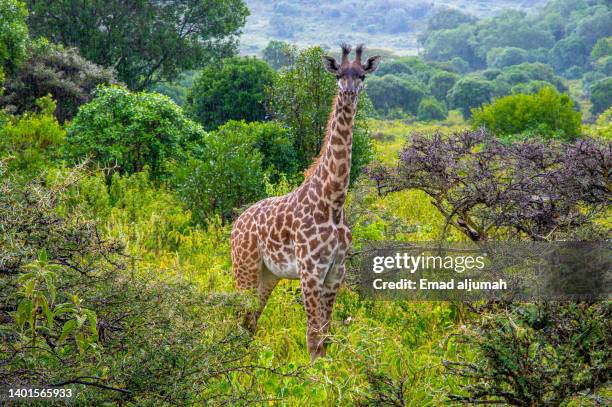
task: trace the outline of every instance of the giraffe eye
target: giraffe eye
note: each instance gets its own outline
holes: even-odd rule
[[[336,77],[338,80],[341,79],[341,75],[337,74]]]
[[[363,81],[365,80],[365,75],[361,75],[360,77],[359,75],[359,79]]]

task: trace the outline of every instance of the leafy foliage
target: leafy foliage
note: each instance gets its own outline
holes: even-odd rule
[[[557,138],[563,140],[573,140],[581,134],[581,113],[574,110],[573,103],[568,94],[559,94],[553,87],[544,87],[536,94],[517,94],[504,97],[496,100],[490,104],[473,110],[473,114],[471,120],[474,127],[482,127],[499,136],[528,136],[533,135],[548,138]]]
[[[263,50],[262,53],[263,60],[267,62],[271,67],[278,70],[283,67],[289,66],[293,64],[296,51],[295,47],[285,42],[281,41],[271,40]]]
[[[49,1],[27,0],[31,12],[28,22],[33,35],[46,37],[55,42],[78,48],[85,58],[103,66],[114,66],[120,79],[131,89],[141,90],[158,81],[165,79],[172,79],[181,71],[201,67],[209,61],[232,55],[236,49],[236,37],[249,12],[242,0],[209,1],[205,0],[181,0],[168,3],[148,2],[127,3],[119,0],[82,2],[77,5],[73,0],[59,0]]]
[[[397,170],[371,169],[371,176],[377,183],[380,192],[417,189],[429,195],[437,209],[444,215],[448,222],[474,241],[498,239],[502,240],[528,238],[532,240],[583,239],[597,239],[607,233],[594,222],[597,216],[603,213],[612,194],[609,178],[612,148],[609,142],[585,139],[569,144],[546,142],[532,140],[506,145],[482,131],[457,133],[447,138],[438,133],[433,138],[416,134],[399,154],[400,161]],[[589,212],[579,211],[580,207],[589,207]]]
[[[514,304],[494,306],[484,310],[476,321],[461,334],[461,340],[479,349],[483,357],[474,363],[445,362],[450,372],[474,380],[465,389],[467,395],[454,394],[449,397],[454,401],[470,403],[495,402],[518,406],[531,405],[558,405],[570,402],[579,394],[586,392],[594,392],[611,379],[609,366],[611,333],[610,319],[612,315],[609,302],[590,304],[573,304],[551,303],[522,305]]]
[[[459,78],[458,75],[453,73],[444,71],[440,71],[432,76],[429,81],[429,86],[431,93],[437,100],[441,101],[445,101],[449,91],[454,85]]]
[[[61,158],[61,150],[65,137],[65,132],[53,115],[55,108],[55,104],[48,96],[37,101],[40,112],[33,112],[27,113],[20,117],[11,117],[4,126],[0,127],[0,156],[9,157],[6,170],[17,177],[29,178],[37,175],[42,171],[51,167],[53,162]]]
[[[181,160],[184,156],[184,150],[190,143],[202,140],[203,132],[200,126],[185,117],[181,109],[166,96],[149,93],[134,93],[119,87],[98,87],[94,100],[81,107],[73,122],[67,127],[67,153],[70,160],[77,161],[88,155],[102,166],[113,168],[120,172],[129,174],[141,171],[148,166],[154,179],[160,179],[166,172],[167,161]]]
[[[211,230],[210,239],[183,229],[190,219],[171,196],[154,188],[141,173],[130,178],[115,177],[113,184],[119,186],[108,193],[101,175],[89,176],[78,169],[59,173],[43,182],[36,180],[23,185],[8,177],[0,180],[0,207],[8,214],[0,219],[0,229],[7,232],[0,235],[0,336],[1,384],[12,387],[54,385],[73,389],[76,402],[88,405],[98,405],[103,403],[149,405],[162,403],[183,404],[219,402],[250,404],[262,398],[224,380],[229,375],[246,369],[253,374],[266,367],[246,360],[248,338],[236,328],[237,322],[233,316],[244,303],[242,297],[206,292],[182,278],[158,275],[165,270],[163,262],[155,266],[144,260],[126,257],[123,243],[105,236],[104,223],[130,243],[131,249],[146,253],[147,247],[141,239],[151,242],[156,257],[165,257],[165,249],[170,242],[191,238],[192,245],[177,243],[173,249],[182,251],[184,247],[209,248],[218,244],[218,233]],[[139,239],[121,228],[129,224],[132,232],[141,230]],[[87,203],[99,202],[101,214]],[[208,315],[210,323],[202,323],[201,314]],[[97,222],[93,216],[103,216]]]
[[[228,120],[260,121],[266,118],[264,89],[273,82],[275,74],[268,64],[255,58],[230,58],[222,61],[221,66],[211,65],[202,70],[187,95],[186,104],[186,111],[203,125],[205,129],[211,130],[216,128]]]
[[[235,209],[263,198],[264,188],[263,156],[258,150],[254,149],[256,141],[256,133],[248,128],[235,131],[237,127],[242,127],[240,123],[230,122],[214,132],[207,135],[202,143],[194,149],[192,153],[185,163],[177,167],[174,174],[173,183],[181,198],[192,212],[195,220],[202,223],[213,214],[218,214],[224,219],[228,220],[233,218]]]
[[[28,28],[25,21],[28,13],[24,3],[19,0],[3,0],[0,4],[0,73],[4,67],[10,72],[14,71],[18,67],[25,57],[28,38]]]
[[[468,77],[458,80],[448,93],[448,97],[451,107],[460,109],[464,118],[470,118],[472,109],[481,105],[481,104],[490,102],[492,98],[494,91],[493,85],[490,82],[476,78],[471,78]]]
[[[596,82],[591,85],[590,92],[591,93],[590,97],[592,105],[592,110],[593,114],[597,114],[603,111],[612,105],[612,76],[607,78],[603,79]]]
[[[367,88],[368,96],[370,97],[375,108],[383,114],[395,108],[399,108],[408,113],[416,114],[420,103],[426,92],[426,88],[418,82],[392,75],[387,75],[382,77],[373,77],[368,80]]]
[[[445,105],[435,99],[431,98],[426,98],[421,100],[419,106],[417,115],[417,119],[423,121],[444,120],[448,113]]]
[[[50,94],[57,103],[55,114],[60,123],[71,120],[77,112],[79,106],[90,101],[96,86],[103,84],[112,84],[117,83],[112,69],[103,68],[88,61],[81,57],[75,49],[66,49],[58,45],[50,44],[43,39],[30,44],[25,61],[20,67],[7,77],[5,85],[6,90],[4,95],[0,97],[0,104],[13,113],[20,114],[34,109],[36,99]]]

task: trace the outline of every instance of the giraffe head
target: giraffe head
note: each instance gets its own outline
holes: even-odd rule
[[[349,60],[349,55],[351,51],[351,46],[345,43],[341,44],[342,54],[342,60],[340,64],[333,57],[327,56],[323,56],[323,62],[327,71],[335,75],[337,79],[337,83],[341,93],[347,93],[356,96],[363,88],[366,75],[375,71],[380,61],[380,56],[373,56],[369,58],[362,64],[363,45],[357,45],[355,52],[355,59],[352,61]]]

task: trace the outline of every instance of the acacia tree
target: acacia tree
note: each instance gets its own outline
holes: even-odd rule
[[[598,240],[609,238],[609,230],[599,226],[597,220],[604,216],[612,196],[610,177],[612,166],[612,142],[584,139],[569,143],[527,141],[510,145],[503,144],[481,131],[460,133],[447,137],[437,134],[431,137],[416,134],[400,153],[397,169],[371,168],[369,172],[380,193],[409,189],[423,190],[447,221],[473,241],[510,240],[544,241],[563,240]],[[460,360],[442,361],[450,373],[466,378],[462,394],[449,394],[450,400],[470,404],[499,404],[521,406],[563,405],[581,395],[595,395],[612,377],[610,344],[612,337],[610,326],[612,311],[609,301],[589,303],[542,302],[533,304],[498,302],[466,305],[475,315],[456,337],[479,355],[471,363]],[[402,382],[390,384],[398,389]]]
[[[416,134],[400,153],[398,167],[394,171],[379,167],[368,170],[376,183],[380,194],[406,189],[418,189],[428,194],[436,207],[445,217],[448,225],[454,226],[474,241],[508,238],[538,240],[554,240],[558,238],[598,237],[605,233],[592,221],[605,209],[612,194],[610,175],[612,168],[612,144],[591,139],[582,139],[570,144],[552,142],[547,144],[533,140],[507,145],[483,131],[465,132],[445,138],[439,133],[431,137]],[[588,211],[580,210],[587,207]]]
[[[181,0],[160,2],[155,1],[91,0],[82,1],[72,0],[26,0],[31,12],[28,20],[30,29],[35,36],[45,36],[54,42],[77,47],[85,58],[101,65],[115,68],[120,79],[132,89],[141,90],[158,81],[174,79],[181,71],[198,68],[215,59],[232,55],[236,50],[239,31],[245,22],[248,10],[243,0]]]

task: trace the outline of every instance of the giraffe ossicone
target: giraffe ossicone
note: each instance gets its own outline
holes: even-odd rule
[[[346,255],[351,243],[351,231],[345,219],[343,209],[348,190],[351,164],[353,125],[357,107],[357,97],[363,88],[366,75],[375,71],[380,60],[379,56],[370,57],[362,63],[363,46],[357,46],[354,61],[349,60],[350,46],[342,44],[342,59],[339,64],[333,57],[325,56],[322,61],[327,71],[337,76],[338,92],[334,102],[320,156],[306,172],[304,182],[294,191],[284,196],[268,198],[256,203],[241,214],[234,224],[231,235],[232,263],[238,289],[256,290],[259,297],[259,308],[245,315],[245,326],[253,332],[256,328],[258,319],[265,306],[269,296],[280,279],[299,279],[307,318],[307,344],[312,359],[325,355],[325,338],[329,330],[332,311],[337,292],[344,278]]]

